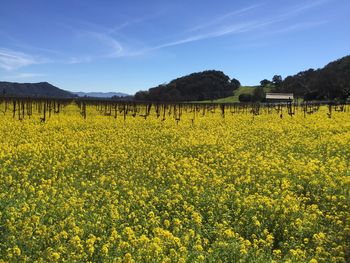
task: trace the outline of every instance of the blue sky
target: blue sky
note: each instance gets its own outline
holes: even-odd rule
[[[235,1],[221,0],[213,1],[201,0],[173,1],[167,0],[131,1],[107,0],[1,0],[0,7],[0,80],[22,82],[32,82],[47,81],[63,89],[74,91],[117,91],[132,94],[139,90],[144,90],[184,75],[209,69],[221,70],[232,78],[237,78],[244,85],[254,85],[264,78],[271,79],[273,75],[278,74],[284,77],[306,69],[323,67],[327,63],[350,53],[350,0],[297,0]]]

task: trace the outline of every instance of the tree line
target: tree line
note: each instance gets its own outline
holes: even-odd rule
[[[305,100],[344,100],[350,96],[350,56],[347,56],[330,63],[320,70],[309,69],[283,79],[281,75],[274,75],[271,80],[265,79],[261,80],[259,85],[255,87],[252,93],[244,93],[239,96],[240,102],[265,102],[266,92],[289,93],[293,93],[295,97],[301,98]],[[240,81],[234,78],[232,79],[221,71],[211,70],[195,73],[175,79],[166,84],[162,84],[145,91],[138,91],[133,98],[137,101],[193,101],[212,100],[232,96],[236,90],[241,86]]]
[[[327,64],[324,68],[315,70],[313,69],[309,69],[287,77],[283,80],[280,75],[276,75],[270,80],[265,79],[260,82],[260,86],[255,88],[253,94],[241,94],[239,100],[243,102],[265,101],[266,90],[279,93],[293,93],[295,97],[301,98],[307,101],[314,100],[334,100],[343,101],[350,97],[350,56],[346,56],[342,58]]]
[[[231,96],[235,90],[239,88],[241,84],[237,79],[231,79],[221,71],[211,70],[201,72],[192,74],[182,77],[173,80],[167,84],[158,85],[157,87],[151,88],[147,91],[140,91],[135,94],[135,100],[140,101],[192,101],[211,100]]]

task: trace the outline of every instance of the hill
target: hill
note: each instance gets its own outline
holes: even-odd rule
[[[315,70],[311,69],[300,72],[293,76],[288,76],[280,85],[275,88],[275,91],[280,92],[294,93],[297,97],[302,97],[308,100],[323,100],[344,99],[350,96],[350,56],[346,56],[342,58],[327,64],[324,68]]]
[[[80,97],[85,97],[102,98],[122,97],[126,97],[130,95],[124,93],[118,92],[71,92],[74,94]]]
[[[24,97],[47,98],[71,98],[75,96],[71,93],[54,86],[49,83],[45,82],[35,83],[22,83],[4,82],[0,82],[0,96],[13,97]]]
[[[239,81],[235,79],[231,79],[222,72],[213,70],[195,73],[173,80],[167,84],[160,85],[147,91],[140,91],[135,94],[135,99],[141,101],[185,101],[218,102],[225,103],[234,102],[238,102],[240,94],[251,96],[251,99],[257,101],[263,101],[265,97],[265,92],[271,92],[294,93],[295,97],[307,100],[344,100],[350,96],[350,56],[347,56],[329,63],[324,68],[315,70],[311,69],[297,73],[296,75],[286,77],[283,81],[280,75],[275,75],[271,81],[266,80],[262,80],[259,86],[250,86],[240,87]]]
[[[239,102],[239,95],[242,94],[253,94],[255,88],[259,87],[257,86],[240,86],[238,89],[234,90],[233,95],[231,96],[226,97],[213,100],[207,100],[199,101],[203,103],[208,103],[212,102],[217,103],[230,103]]]
[[[140,91],[135,94],[135,100],[144,101],[189,101],[212,100],[226,97],[232,95],[234,90],[238,89],[240,85],[239,81],[235,79],[231,79],[221,71],[210,70],[202,72],[194,73],[189,75],[172,80],[170,83],[157,86],[158,87],[151,88],[147,91]]]

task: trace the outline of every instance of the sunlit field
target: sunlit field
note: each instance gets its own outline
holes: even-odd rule
[[[58,114],[54,114],[43,123],[37,113],[23,119],[13,118],[11,110],[0,114],[0,262],[36,261],[41,262],[228,262],[345,262],[350,260],[350,111],[336,112],[329,119],[327,106],[323,106],[315,113],[305,115],[299,108],[294,115],[262,112],[255,116],[248,112],[226,112],[224,117],[219,109],[202,112],[183,111],[180,120],[168,114],[157,117],[153,107],[148,118],[141,116],[143,112],[131,113],[124,119],[123,114],[104,116],[92,106],[86,108],[86,118],[80,115],[77,105],[68,105]]]

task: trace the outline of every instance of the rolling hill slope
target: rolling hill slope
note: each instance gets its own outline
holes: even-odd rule
[[[75,96],[70,92],[66,91],[54,86],[49,83],[45,82],[35,83],[22,83],[4,82],[0,82],[0,96],[11,97],[22,97],[45,98],[72,98]]]

